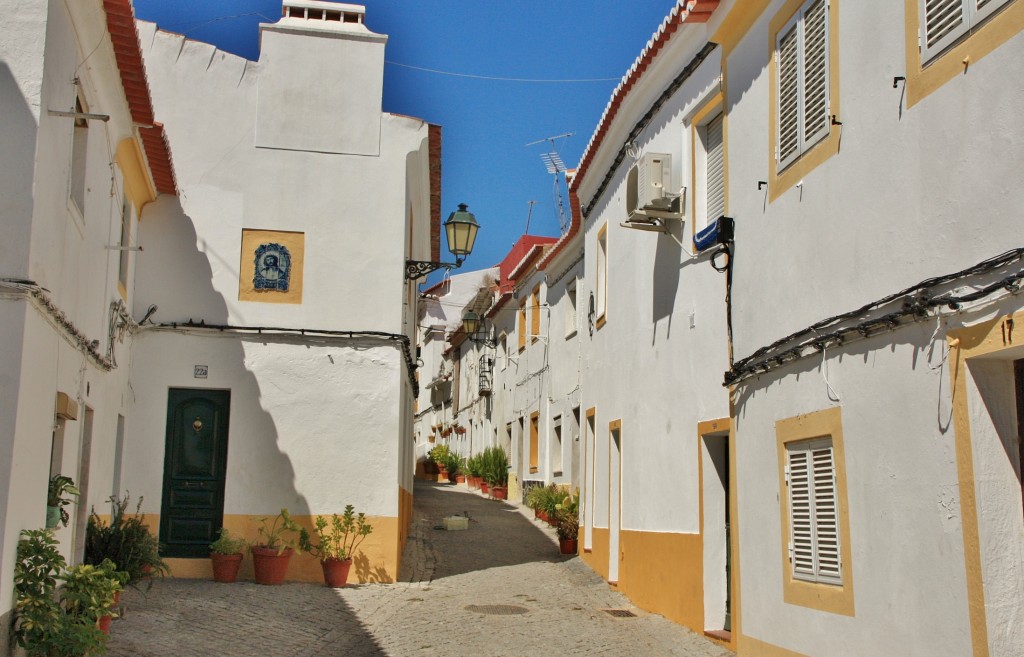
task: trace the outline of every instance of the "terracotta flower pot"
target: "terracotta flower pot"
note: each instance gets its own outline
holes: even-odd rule
[[[573,538],[574,539],[559,539],[560,554],[577,554],[577,539]]]
[[[503,486],[493,486],[490,490],[492,495],[495,499],[502,500],[507,500],[507,487]]]
[[[212,563],[214,581],[221,583],[232,583],[236,582],[241,562],[244,555],[240,553],[228,555],[211,553],[210,556]]]
[[[99,628],[105,635],[109,635],[113,617],[110,613],[106,615],[100,616],[97,620],[97,624]]]
[[[461,484],[466,483],[466,476],[462,474],[457,474],[456,477],[456,483]]]
[[[481,481],[480,485],[480,489],[483,494],[487,494],[488,492],[488,485],[486,481]]]
[[[325,560],[321,560],[322,569],[326,586],[333,588],[341,588],[346,586],[347,581],[352,562],[351,558],[342,560],[334,558],[330,558]]]
[[[272,585],[279,585],[283,583],[293,550],[289,547],[279,554],[276,549],[254,546],[251,549],[254,564],[255,580],[257,584]]]

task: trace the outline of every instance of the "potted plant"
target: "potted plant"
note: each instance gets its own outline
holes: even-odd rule
[[[300,534],[300,545],[302,549],[320,560],[326,585],[332,588],[340,588],[346,585],[355,550],[373,530],[364,513],[355,514],[353,505],[349,504],[345,508],[342,515],[332,514],[330,522],[324,517],[318,515],[314,524],[314,531],[318,542],[313,544],[308,533],[302,530]]]
[[[253,560],[256,584],[279,585],[284,581],[290,559],[303,530],[297,524],[291,517],[287,508],[282,508],[279,514],[273,519],[265,517],[259,519],[258,542],[250,547]]]
[[[480,487],[480,463],[479,454],[467,458],[468,484],[471,489],[476,489]]]
[[[66,527],[70,519],[68,511],[64,508],[72,502],[72,498],[79,498],[80,492],[71,478],[57,473],[49,480],[47,502],[46,529],[56,529],[59,523]]]
[[[525,504],[534,511],[535,519],[540,519],[540,514],[541,508],[545,495],[545,487],[537,485],[529,488],[525,498]]]
[[[462,463],[461,457],[454,452],[449,451],[445,459],[445,468],[447,472],[449,483],[453,484],[457,483],[457,479]]]
[[[219,531],[217,539],[210,546],[210,556],[212,564],[214,581],[221,583],[232,583],[236,582],[244,551],[248,544],[244,538],[233,538],[226,527],[222,527]]]
[[[134,514],[126,513],[130,500],[130,494],[122,498],[111,496],[112,510],[110,522],[106,524],[92,508],[87,526],[84,555],[84,564],[99,566],[107,558],[115,565],[117,570],[127,573],[127,584],[135,585],[143,580],[148,580],[151,587],[153,574],[162,576],[170,572],[159,553],[160,547],[158,540],[149,530],[142,511],[143,497],[139,497]]]
[[[579,527],[579,521],[578,514],[574,512],[563,511],[559,514],[556,530],[559,541],[560,554],[577,554],[577,543]]]
[[[430,450],[430,458],[437,464],[440,476],[447,477],[447,461],[449,454],[449,449],[446,444],[437,445]]]
[[[508,457],[502,448],[498,447],[492,447],[483,451],[486,456],[485,463],[485,475],[490,493],[495,499],[503,500],[507,499]]]
[[[100,618],[110,614],[115,594],[127,577],[109,561],[100,566],[80,565],[68,570],[51,529],[22,530],[17,549],[14,577],[16,605],[12,637],[30,656],[99,655],[105,652],[106,635],[100,628]],[[64,583],[59,589],[58,582]]]

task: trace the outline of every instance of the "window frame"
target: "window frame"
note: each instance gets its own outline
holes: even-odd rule
[[[530,296],[530,344],[537,342],[541,334],[541,322],[540,287],[539,282],[533,289]]]
[[[134,214],[133,204],[126,194],[122,202],[122,209],[120,225],[118,272],[118,291],[124,301],[128,302],[128,285],[129,271],[131,264],[131,245],[133,240]]]
[[[564,315],[565,321],[565,338],[569,339],[578,334],[578,299],[577,295],[578,287],[578,279],[574,278],[565,286],[565,294],[566,306]]]
[[[526,298],[524,298],[520,301],[517,313],[517,325],[518,351],[521,352],[525,350],[526,346]]]
[[[768,172],[768,201],[773,202],[813,170],[838,153],[841,125],[831,123],[831,116],[841,117],[839,62],[839,28],[840,0],[826,0],[826,34],[825,55],[826,61],[827,115],[824,136],[812,143],[808,141],[798,157],[781,167],[778,156],[779,140],[779,77],[776,57],[778,36],[815,0],[788,0],[769,22],[768,62],[769,88]]]
[[[707,192],[708,190],[707,149],[708,126],[720,118],[722,122],[722,170],[723,174],[722,195],[722,214],[726,214],[728,207],[728,166],[726,128],[726,119],[723,102],[723,94],[719,91],[705,102],[689,121],[692,147],[691,155],[692,189],[691,199],[692,207],[692,232],[694,236],[718,218],[709,216]]]
[[[917,0],[918,4],[919,18],[918,25],[920,40],[920,59],[923,66],[928,66],[936,59],[941,57],[950,47],[973,34],[990,18],[1012,2],[1014,0],[989,0],[989,6],[978,9],[978,0],[959,0],[961,17],[961,24],[941,37],[934,46],[928,46],[927,21],[926,14],[927,0]]]
[[[841,615],[854,616],[854,566],[852,557],[844,441],[840,407],[836,407],[776,421],[776,432],[778,463],[779,510],[781,529],[781,558],[783,597],[786,603],[802,606]],[[787,473],[790,447],[822,440],[831,440],[838,539],[838,556],[841,562],[842,582],[809,581],[806,577],[795,577],[790,555],[791,529],[791,496]]]
[[[595,297],[595,330],[603,327],[607,320],[608,250],[608,225],[604,224],[597,233],[596,242],[597,247],[595,251],[596,266]]]
[[[999,0],[1000,4],[984,9],[985,13],[968,29],[943,48],[932,48],[936,52],[925,54],[924,47],[925,37],[922,18],[923,14],[921,0],[905,0],[904,13],[906,17],[905,38],[906,104],[909,109],[951,80],[963,77],[966,59],[970,67],[1024,30],[1024,0]]]
[[[87,118],[74,118],[72,122],[72,131],[68,167],[68,205],[84,226],[86,214],[86,205],[89,150],[89,124]],[[88,105],[80,86],[75,86],[75,113],[88,113]]]
[[[778,91],[774,109],[776,113],[775,144],[775,153],[778,170],[783,171],[810,150],[830,133],[829,119],[831,104],[829,81],[830,63],[829,59],[831,38],[829,24],[831,10],[829,0],[804,0],[800,7],[786,23],[773,35],[774,45],[773,57]],[[807,121],[807,106],[806,97],[808,73],[807,68],[807,44],[806,17],[811,6],[819,2],[823,4],[825,15],[823,23],[824,27],[824,59],[821,73],[824,77],[824,126],[810,135],[804,134]],[[796,142],[793,152],[785,155],[781,154],[783,123],[781,98],[782,94],[782,63],[781,59],[782,41],[792,30],[795,39],[796,97],[795,122]]]

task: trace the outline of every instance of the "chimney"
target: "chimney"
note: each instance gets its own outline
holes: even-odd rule
[[[282,17],[277,23],[260,25],[259,90],[257,104],[256,147],[364,155],[379,155],[384,56],[387,36],[372,32],[364,24],[365,6],[318,0],[283,0]]]

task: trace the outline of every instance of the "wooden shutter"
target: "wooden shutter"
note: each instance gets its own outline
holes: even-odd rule
[[[969,24],[968,13],[968,4],[976,0],[920,0],[920,21],[922,28],[921,50],[923,63],[928,60],[951,44],[966,32]]]
[[[815,546],[816,573],[818,581],[842,584],[841,573],[839,538],[839,523],[836,496],[835,473],[831,441],[819,443],[810,450],[813,471]]]
[[[971,28],[977,27],[979,23],[1008,3],[1013,0],[970,0],[971,10],[970,22]]]
[[[788,449],[789,467],[790,528],[791,536],[790,550],[794,576],[800,579],[813,579],[815,574],[813,545],[814,541],[809,454],[805,449]]]
[[[801,21],[802,27],[802,71],[801,82],[803,103],[801,153],[829,133],[829,118],[828,13],[828,3],[824,0],[817,0],[808,6]]]
[[[799,88],[798,71],[797,24],[794,20],[792,25],[781,32],[777,40],[776,49],[778,84],[778,142],[777,149],[778,169],[780,170],[794,160],[799,153]]]
[[[725,159],[723,133],[723,114],[719,115],[706,125],[706,216],[707,224],[712,223],[725,213]]]
[[[790,498],[790,550],[794,578],[823,583],[842,584],[839,523],[833,449],[830,437],[787,445],[789,494]]]

